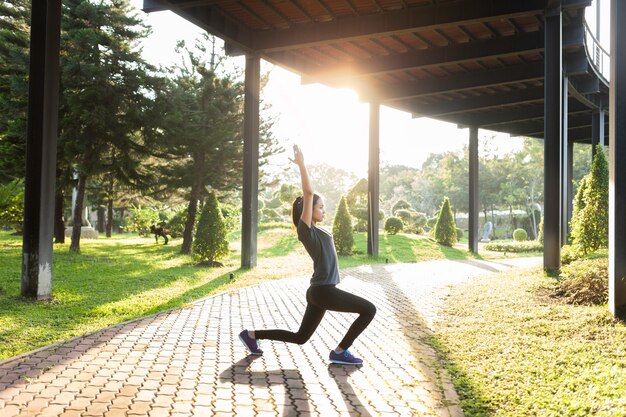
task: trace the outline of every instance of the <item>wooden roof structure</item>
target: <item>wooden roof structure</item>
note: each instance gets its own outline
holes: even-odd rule
[[[303,82],[317,82],[333,87],[347,87],[355,89],[363,100],[374,102],[411,113],[415,117],[428,117],[462,126],[472,126],[511,134],[542,138],[544,134],[544,13],[550,2],[545,0],[200,0],[144,0],[144,11],[170,10],[225,41],[230,54],[258,54],[261,58],[301,75]],[[608,83],[596,70],[584,46],[590,36],[584,20],[584,10],[592,0],[563,0],[562,5],[563,27],[563,62],[569,81],[568,119],[569,139],[578,142],[592,142],[592,113],[608,107]]]

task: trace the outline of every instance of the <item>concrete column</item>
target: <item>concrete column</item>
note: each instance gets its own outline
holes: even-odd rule
[[[626,256],[626,223],[623,218],[626,208],[626,50],[626,3],[622,0],[611,0],[611,49],[609,122],[610,145],[609,150],[609,302],[609,309],[615,315],[623,315],[626,304]]]
[[[480,200],[479,197],[479,169],[478,146],[478,127],[470,127],[469,146],[469,207],[468,230],[468,250],[474,253],[478,253],[479,219]]]
[[[367,244],[368,255],[376,257],[379,252],[379,190],[379,132],[380,104],[376,102],[370,102],[370,109],[369,132],[369,154],[368,177],[368,239]]]
[[[544,269],[552,274],[560,269],[560,256],[561,232],[560,227],[561,175],[561,153],[563,112],[562,99],[562,15],[559,1],[555,6],[545,12],[545,62],[544,161]]]
[[[244,124],[244,155],[242,205],[242,219],[241,262],[242,268],[252,268],[256,266],[257,262],[258,205],[258,182],[259,160],[259,124],[260,70],[260,58],[256,55],[246,55],[245,81]]]
[[[61,9],[61,0],[45,0],[31,2],[31,26],[27,144],[24,209],[21,295],[25,297],[43,299],[50,298],[52,291],[52,268],[56,158],[56,149],[58,129],[59,56]]]

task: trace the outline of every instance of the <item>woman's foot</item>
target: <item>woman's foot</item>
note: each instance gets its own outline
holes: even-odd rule
[[[362,365],[363,361],[362,359],[356,357],[349,352],[349,350],[344,350],[338,353],[334,349],[330,353],[329,358],[332,363],[347,365]]]
[[[239,338],[251,355],[262,355],[263,351],[260,349],[259,344],[257,340],[250,336],[248,330],[244,330],[239,334]]]

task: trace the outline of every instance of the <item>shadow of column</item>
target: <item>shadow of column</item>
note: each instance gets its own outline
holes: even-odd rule
[[[296,369],[281,369],[269,371],[251,371],[248,369],[255,360],[260,359],[260,356],[249,355],[232,365],[221,373],[219,377],[220,382],[229,382],[235,385],[242,384],[263,388],[267,388],[272,385],[284,385],[285,389],[284,404],[284,408],[280,413],[281,416],[290,417],[295,417],[302,413],[312,413],[309,401],[305,398],[299,398],[307,396],[292,394],[297,390],[301,390],[305,385],[304,380],[300,372]],[[289,378],[286,377],[285,373],[289,373]]]

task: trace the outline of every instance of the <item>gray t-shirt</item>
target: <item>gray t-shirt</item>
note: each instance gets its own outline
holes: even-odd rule
[[[338,269],[338,259],[332,235],[323,229],[319,228],[312,224],[310,228],[300,219],[297,229],[298,238],[303,244],[306,250],[312,259],[314,264],[314,272],[310,282],[311,285],[335,285],[339,283],[340,279]]]

